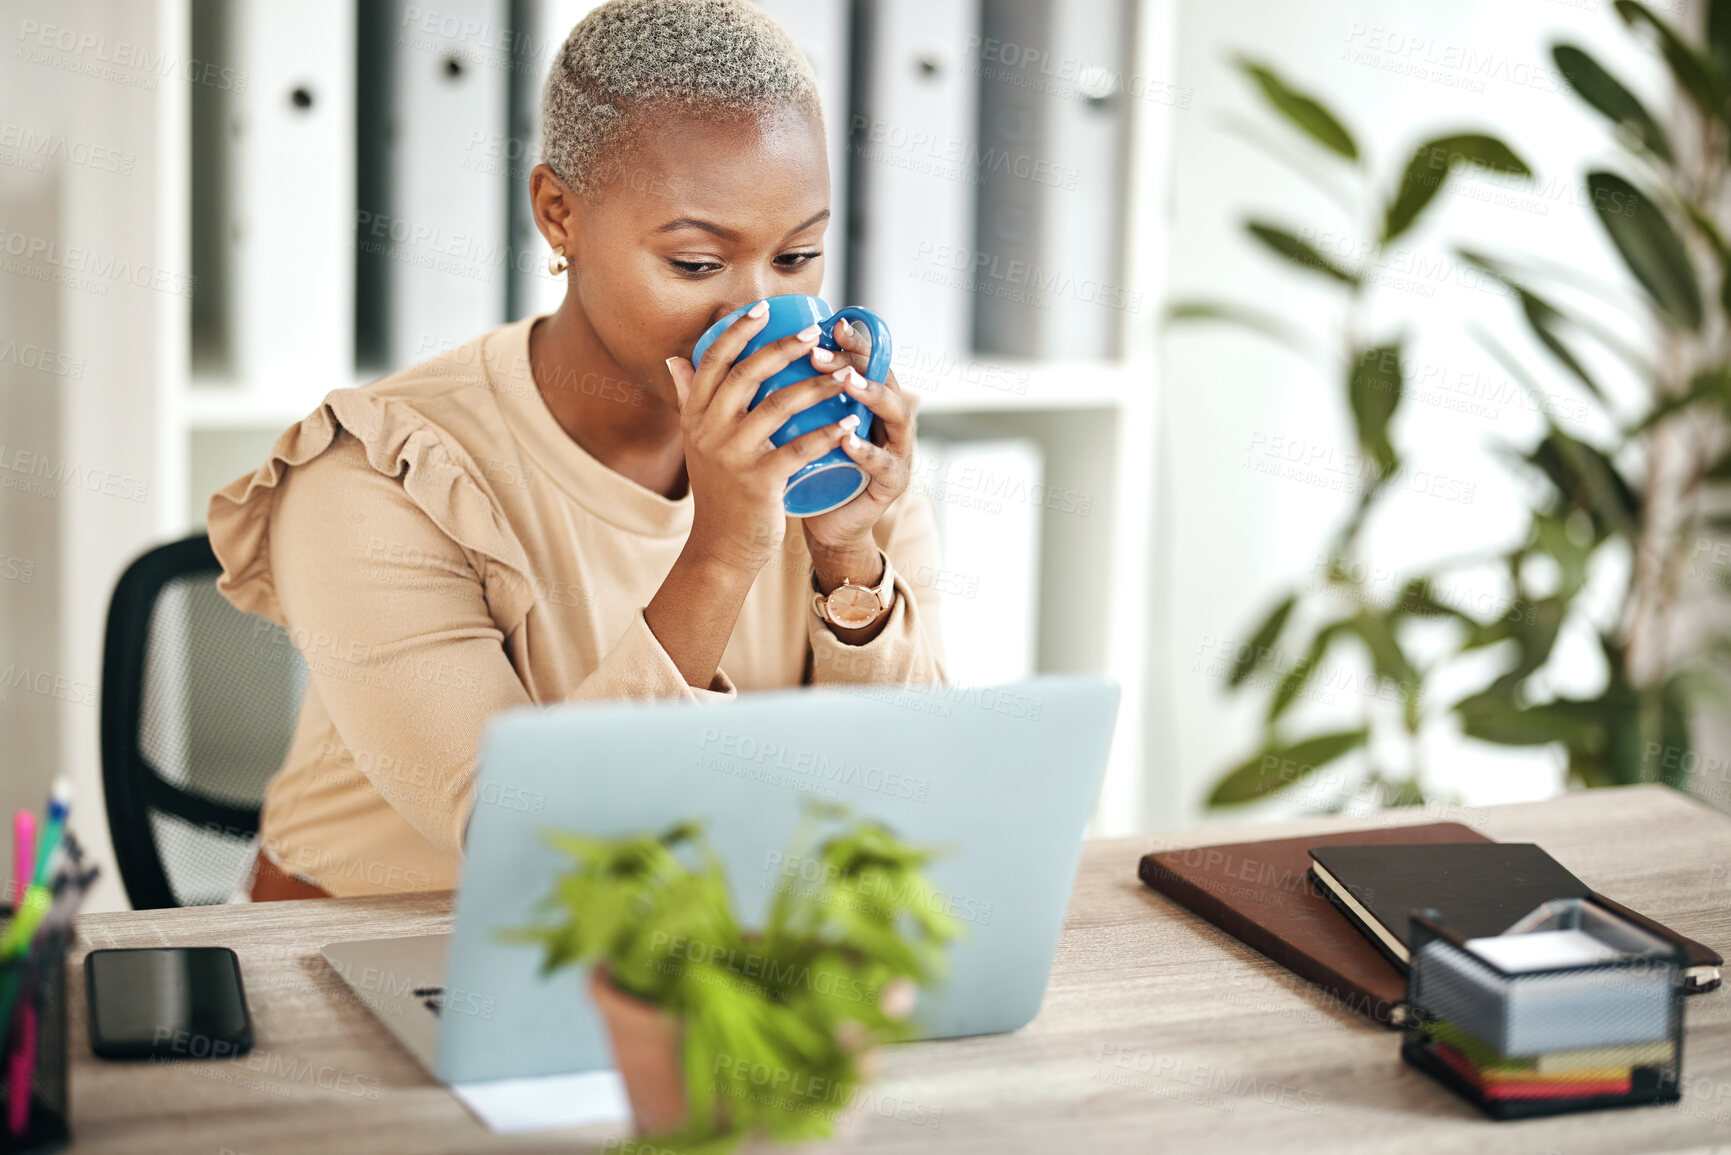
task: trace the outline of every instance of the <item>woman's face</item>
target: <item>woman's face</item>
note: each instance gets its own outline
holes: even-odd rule
[[[717,319],[757,299],[782,294],[817,294],[824,274],[823,240],[829,217],[828,165],[822,129],[813,117],[795,106],[764,114],[718,120],[671,112],[646,113],[633,142],[616,155],[616,175],[576,203],[570,219],[570,287],[599,343],[631,380],[673,405],[674,389],[664,361],[671,356],[691,357],[695,342]]]

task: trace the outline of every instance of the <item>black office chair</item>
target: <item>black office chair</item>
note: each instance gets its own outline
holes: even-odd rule
[[[288,749],[307,674],[302,658],[280,626],[236,609],[214,589],[220,568],[205,534],[152,549],[134,562],[118,581],[108,616],[100,710],[102,765],[109,826],[122,880],[134,909],[220,904],[227,900],[251,869],[250,840],[257,831],[264,790]]]

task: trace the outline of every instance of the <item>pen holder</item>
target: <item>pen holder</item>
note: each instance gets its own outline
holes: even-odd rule
[[[1469,939],[1450,929],[1436,911],[1414,912],[1407,1001],[1412,1012],[1403,1040],[1402,1057],[1478,1106],[1493,1119],[1504,1120],[1679,1100],[1686,954],[1679,948],[1584,898],[1545,902],[1499,936]]]
[[[16,991],[6,1018],[3,1051],[0,1055],[0,1153],[7,1155],[33,1155],[60,1150],[70,1141],[66,988],[64,943],[41,944],[29,957],[0,964],[0,994],[16,983]],[[13,1083],[26,1064],[29,1059],[28,1091],[15,1105]],[[28,1038],[26,1007],[34,1012],[34,1040]],[[22,1121],[22,1130],[14,1131],[14,1123]]]

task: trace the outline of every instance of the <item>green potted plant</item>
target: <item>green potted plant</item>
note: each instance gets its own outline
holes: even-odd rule
[[[845,807],[812,804],[767,883],[774,891],[765,925],[754,931],[743,930],[730,901],[724,869],[697,823],[609,839],[550,832],[548,843],[573,859],[542,904],[555,921],[515,932],[511,937],[544,947],[543,973],[592,963],[590,990],[608,1028],[638,1130],[664,1147],[722,1152],[752,1134],[790,1143],[827,1137],[864,1076],[875,1045],[908,1037],[915,988],[941,976],[947,946],[960,931],[923,871],[933,852],[905,844],[880,824],[851,818]],[[847,823],[818,844],[820,826]]]
[[[1409,333],[1388,323],[1389,302],[1373,299],[1421,216],[1447,183],[1476,168],[1515,182],[1530,175],[1527,164],[1496,136],[1454,130],[1418,144],[1395,180],[1378,174],[1342,117],[1263,63],[1241,58],[1239,67],[1303,151],[1280,150],[1281,162],[1325,190],[1349,189],[1345,209],[1369,228],[1331,255],[1305,239],[1340,231],[1254,216],[1244,222],[1249,237],[1272,255],[1337,288],[1344,306],[1339,340],[1320,348],[1302,323],[1233,303],[1189,300],[1172,307],[1171,319],[1243,325],[1319,358],[1341,384],[1357,437],[1357,502],[1322,554],[1321,579],[1284,593],[1238,647],[1225,678],[1230,689],[1267,689],[1262,732],[1255,748],[1215,784],[1209,805],[1234,806],[1277,794],[1348,754],[1364,756],[1359,786],[1381,805],[1416,804],[1447,783],[1425,768],[1426,736],[1451,725],[1472,740],[1507,747],[1552,747],[1565,757],[1570,785],[1601,786],[1654,781],[1694,789],[1723,808],[1728,789],[1697,733],[1731,698],[1731,634],[1722,627],[1731,520],[1731,90],[1731,0],[1712,0],[1673,25],[1637,0],[1615,0],[1611,9],[1661,63],[1669,81],[1646,101],[1578,44],[1553,44],[1555,72],[1592,115],[1612,125],[1621,159],[1592,166],[1577,189],[1629,274],[1610,286],[1580,274],[1573,253],[1494,253],[1456,245],[1459,274],[1498,292],[1529,332],[1522,351],[1475,323],[1470,329],[1544,421],[1538,436],[1499,453],[1529,497],[1514,539],[1433,564],[1395,584],[1377,581],[1368,537],[1404,468],[1394,421],[1408,396]],[[1293,721],[1307,687],[1326,664],[1355,649],[1380,686],[1354,721]],[[1581,665],[1602,667],[1593,690],[1558,693],[1555,671]],[[1455,593],[1489,572],[1507,592],[1486,605]],[[1560,656],[1570,635],[1591,642],[1585,658]],[[1476,668],[1493,651],[1501,663],[1487,682]],[[1439,683],[1466,689],[1444,698]]]

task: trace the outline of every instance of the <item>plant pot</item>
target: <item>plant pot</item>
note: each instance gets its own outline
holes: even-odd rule
[[[653,1137],[684,1127],[689,1115],[682,1065],[683,1028],[679,1019],[652,1004],[622,991],[611,982],[609,969],[604,963],[592,970],[589,991],[607,1026],[614,1058],[632,1108],[634,1126],[639,1137]],[[832,1121],[835,1131],[828,1142],[858,1134],[867,1112],[856,1109],[838,1113]],[[760,1136],[747,1136],[743,1152],[798,1151],[814,1144],[775,1144]],[[725,1107],[720,1107],[716,1119],[725,1119]]]
[[[621,991],[611,982],[609,969],[603,964],[592,971],[589,992],[607,1025],[616,1067],[621,1075],[632,1108],[634,1124],[639,1135],[657,1135],[674,1130],[684,1125],[688,1114],[681,1058],[681,1024],[676,1018],[652,1004]]]

